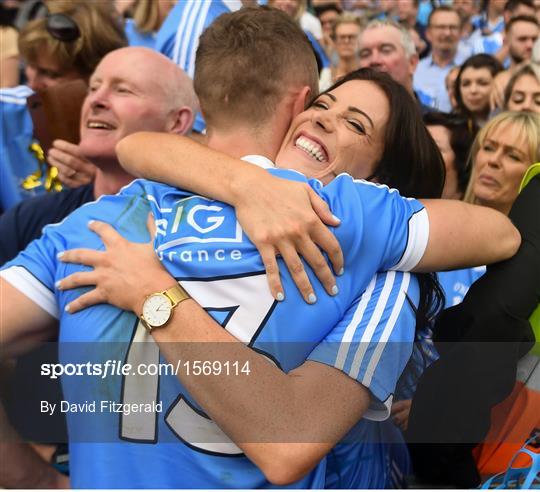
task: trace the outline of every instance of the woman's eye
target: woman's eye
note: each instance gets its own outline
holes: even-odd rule
[[[321,101],[316,101],[312,104],[312,108],[313,107],[321,109],[328,109],[328,105],[325,103]]]
[[[362,124],[355,120],[347,120],[350,125],[359,133],[363,135],[367,134],[366,133],[364,126]]]
[[[524,96],[520,94],[517,94],[512,97],[512,101],[515,103],[522,103],[524,100]]]
[[[519,155],[515,154],[509,154],[509,157],[513,160],[517,162],[521,162],[521,157]]]

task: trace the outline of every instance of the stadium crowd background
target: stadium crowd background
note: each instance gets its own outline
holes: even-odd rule
[[[317,59],[321,93],[350,72],[366,67],[387,73],[416,99],[426,125],[442,155],[447,173],[441,197],[489,206],[508,216],[528,167],[540,160],[540,75],[540,0],[288,0],[269,0],[262,3],[282,10],[297,22],[309,38]],[[64,130],[51,135],[53,128],[77,125],[85,89],[64,83],[86,83],[105,55],[126,46],[142,46],[163,53],[193,79],[198,38],[218,15],[257,4],[256,0],[110,0],[2,0],[1,7],[1,45],[0,101],[2,125],[0,148],[0,261],[3,265],[40,235],[43,225],[58,222],[77,207],[104,194],[115,193],[123,183],[104,184],[89,155]],[[526,435],[512,438],[514,446],[497,454],[486,445],[475,450],[476,465],[483,477],[505,469],[511,457],[539,423],[531,420],[519,424]],[[470,286],[486,272],[484,266],[470,269],[438,273],[447,308],[461,303]],[[475,486],[476,473],[455,472],[455,460],[444,473],[431,474],[417,465],[418,478],[434,485]],[[402,398],[394,403],[391,420],[406,433],[415,383],[402,381]],[[205,142],[205,124],[191,89],[181,94],[184,104],[197,114],[192,128],[187,122],[178,133],[191,135],[196,141]],[[418,342],[416,354],[423,362],[438,359],[428,329]],[[20,384],[32,389],[32,381],[19,382],[10,363],[3,362],[13,391],[21,393]],[[58,459],[58,448],[36,444],[36,448],[45,461]],[[0,475],[0,486],[33,484],[24,477],[13,483],[5,473]],[[41,97],[43,113],[32,109],[34,93]],[[129,129],[164,131],[158,126]],[[488,444],[494,445],[498,436],[495,429]],[[81,100],[71,108],[67,100]],[[19,431],[25,434],[24,423]]]

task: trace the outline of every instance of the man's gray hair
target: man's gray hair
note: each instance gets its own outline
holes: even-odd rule
[[[383,27],[390,27],[394,28],[399,31],[400,36],[401,44],[404,50],[408,57],[416,54],[416,47],[412,38],[410,34],[406,28],[398,23],[394,21],[385,19],[374,19],[367,24],[363,30],[361,36],[366,30],[375,29]]]

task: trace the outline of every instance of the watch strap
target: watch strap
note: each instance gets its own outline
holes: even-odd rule
[[[189,294],[178,284],[162,292],[162,294],[166,296],[171,302],[171,307],[173,308],[177,306],[181,302],[190,298]]]

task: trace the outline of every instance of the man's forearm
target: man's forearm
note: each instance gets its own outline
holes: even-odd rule
[[[165,328],[153,330],[152,335],[169,363],[199,360],[229,362],[239,361],[239,367],[249,367],[249,375],[226,375],[194,376],[182,371],[178,377],[194,399],[217,424],[263,471],[272,482],[284,484],[298,479],[316,465],[333,446],[362,416],[369,403],[369,397],[365,389],[339,371],[316,363],[308,363],[287,375],[261,355],[238,341],[218,324],[194,301],[188,300],[180,304],[175,310],[173,318]],[[330,409],[320,394],[321,385],[326,388],[325,380],[331,378],[336,391],[344,384],[355,386],[351,392],[349,386],[340,393],[340,410]],[[310,371],[321,371],[316,378],[310,378]],[[329,421],[330,414],[334,425],[323,425]]]
[[[1,432],[0,439],[0,486],[4,488],[22,488],[26,489],[37,488],[41,489],[54,488],[69,488],[69,479],[57,471],[48,463],[44,461],[28,443],[22,442],[21,438],[10,425],[2,404],[0,404],[0,428]]]

